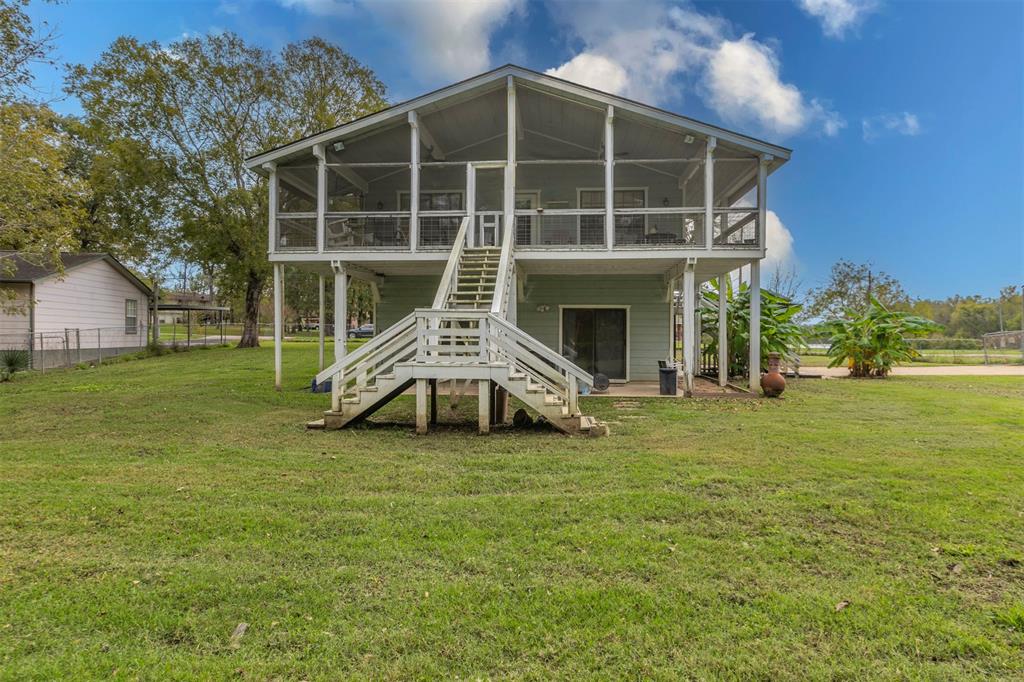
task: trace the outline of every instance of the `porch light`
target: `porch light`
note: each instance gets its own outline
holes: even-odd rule
[[[343,151],[345,147],[342,141],[338,141],[334,143],[333,142],[332,148],[335,152],[339,152]]]
[[[686,135],[684,138],[684,142],[687,144],[692,144],[695,140],[694,136],[690,135]]]

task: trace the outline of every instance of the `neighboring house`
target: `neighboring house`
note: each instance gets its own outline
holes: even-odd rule
[[[61,253],[63,273],[47,260],[38,265],[15,252],[0,252],[0,286],[14,293],[14,300],[0,306],[0,345],[9,348],[31,348],[34,352],[64,350],[64,344],[76,349],[95,349],[99,347],[108,350],[145,346],[151,289],[114,258],[104,253]]]
[[[704,281],[749,266],[751,287],[759,287],[760,262],[765,256],[766,178],[790,158],[790,149],[510,64],[251,158],[246,166],[270,179],[269,260],[274,264],[276,331],[280,334],[284,263],[334,277],[336,319],[345,319],[347,277],[363,278],[375,287],[377,337],[347,358],[343,342],[335,345],[336,360],[317,379],[336,378],[328,427],[361,419],[404,386],[417,385],[422,422],[427,381],[434,378],[482,380],[481,411],[494,385],[515,395],[571,431],[580,420],[575,392],[600,372],[614,382],[658,379],[658,362],[675,358],[674,291],[682,291],[683,320],[694,320],[695,289]],[[750,386],[756,388],[760,367],[759,296],[753,296],[751,309]],[[682,324],[684,377],[690,382],[700,349],[695,324]],[[280,384],[280,355],[274,360]]]
[[[188,291],[161,291],[158,306],[158,316],[160,324],[186,324],[189,318],[189,311],[194,311],[200,315],[207,311],[212,311],[220,310],[211,294]]]

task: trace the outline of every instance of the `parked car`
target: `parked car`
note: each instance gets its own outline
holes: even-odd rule
[[[362,338],[369,338],[374,336],[375,330],[374,326],[371,322],[370,324],[365,324],[353,329],[349,330],[347,335],[349,339]]]

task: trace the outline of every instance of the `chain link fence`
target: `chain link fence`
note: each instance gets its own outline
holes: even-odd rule
[[[44,370],[75,366],[80,363],[101,363],[105,360],[129,353],[136,353],[147,348],[149,329],[145,324],[132,327],[73,328],[57,331],[26,333],[0,333],[0,352],[27,369]]]

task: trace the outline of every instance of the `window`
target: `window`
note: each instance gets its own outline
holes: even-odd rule
[[[637,243],[644,235],[645,215],[616,215],[615,220],[615,243]],[[604,216],[600,215],[581,215],[580,228],[581,244],[603,244]],[[617,189],[613,193],[614,208],[644,208],[646,204],[646,189]],[[579,190],[579,209],[604,209],[605,193],[603,189]]]
[[[419,197],[419,211],[463,211],[463,191],[421,191]],[[410,194],[403,191],[400,195],[400,210],[405,211],[410,210]]]
[[[138,331],[138,301],[135,299],[125,299],[125,334],[136,334]]]

